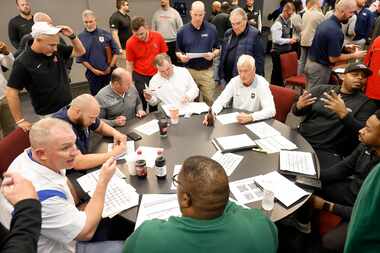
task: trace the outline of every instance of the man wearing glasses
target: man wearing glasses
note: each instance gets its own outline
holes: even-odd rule
[[[173,181],[177,186],[177,195],[182,217],[171,217],[166,221],[157,219],[144,222],[128,239],[124,247],[124,252],[132,253],[137,252],[195,252],[199,251],[220,252],[276,252],[278,244],[277,230],[274,224],[257,209],[246,209],[229,201],[229,188],[227,175],[220,164],[209,158],[201,156],[193,156],[184,161],[181,172],[173,177]]]

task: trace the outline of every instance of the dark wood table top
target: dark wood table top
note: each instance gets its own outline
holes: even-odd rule
[[[143,138],[135,143],[136,150],[139,146],[164,147],[164,153],[167,163],[167,177],[163,180],[158,180],[152,171],[148,171],[148,175],[146,179],[141,179],[136,176],[129,176],[127,166],[122,162],[119,167],[126,176],[128,182],[136,189],[139,194],[168,193],[176,193],[170,189],[172,181],[171,178],[175,164],[182,164],[185,159],[194,155],[202,155],[211,157],[217,150],[211,141],[212,138],[237,134],[247,133],[252,139],[259,139],[250,130],[243,125],[237,124],[222,125],[217,119],[214,127],[207,127],[202,125],[203,115],[194,115],[190,118],[180,118],[179,124],[170,126],[168,130],[168,137],[164,139],[160,138],[159,132],[148,136],[139,133]],[[250,150],[235,152],[245,157],[229,178],[230,181],[234,181],[271,172],[279,169],[279,153],[271,154],[260,153]],[[298,146],[297,150],[315,153],[310,145],[297,131],[278,121],[271,119],[264,121],[279,131],[283,136],[287,138]],[[276,201],[275,206],[271,214],[271,220],[277,221],[291,214],[306,202],[308,196],[295,204],[288,209]],[[121,132],[126,133],[131,131],[135,131],[134,128],[149,121],[160,117],[160,113],[153,113],[142,119],[136,119],[128,121],[126,127],[118,128]],[[123,211],[121,215],[131,221],[136,221],[138,207]],[[97,152],[105,152],[107,144],[103,138],[96,143],[92,143]],[[246,205],[253,208],[260,208],[261,204],[260,201]]]

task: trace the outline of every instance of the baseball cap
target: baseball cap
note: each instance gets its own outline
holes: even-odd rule
[[[351,63],[350,65],[345,68],[345,72],[343,73],[347,73],[357,71],[362,71],[367,77],[372,75],[372,72],[365,64],[361,63]]]
[[[32,30],[31,34],[34,39],[40,35],[53,35],[59,33],[62,28],[57,27],[53,26],[46,22],[37,22],[32,26]]]

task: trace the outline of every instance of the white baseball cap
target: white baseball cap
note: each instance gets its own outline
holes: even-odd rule
[[[41,35],[52,35],[56,34],[60,32],[62,28],[57,27],[49,24],[50,23],[44,22],[37,22],[32,26],[32,30],[31,34],[33,38],[36,38]]]

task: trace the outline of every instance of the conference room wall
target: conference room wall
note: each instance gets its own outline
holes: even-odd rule
[[[56,24],[65,24],[71,26],[78,33],[83,30],[83,27],[81,19],[81,12],[85,9],[93,9],[96,13],[99,27],[108,29],[108,21],[109,17],[115,10],[115,0],[38,0],[30,0],[33,12],[41,11],[49,14],[54,20]],[[15,0],[0,0],[0,40],[6,41],[10,45],[8,38],[8,21],[14,16],[18,14],[15,4]],[[130,15],[133,16],[140,15],[146,17],[149,25],[151,22],[151,18],[154,12],[159,6],[159,0],[129,0],[130,10]],[[71,75],[72,83],[81,82],[86,81],[84,74],[85,69],[82,65],[74,63]],[[266,0],[263,9],[263,23],[265,23],[267,13],[271,12],[278,4],[279,0]],[[180,0],[186,3],[187,10],[189,10],[192,2],[192,0]],[[204,0],[206,6],[210,6],[212,0]],[[263,5],[263,0],[256,0],[256,4]],[[244,6],[246,0],[241,0],[241,5]],[[188,22],[188,17],[184,18],[184,22]],[[207,12],[211,12],[209,8]]]

